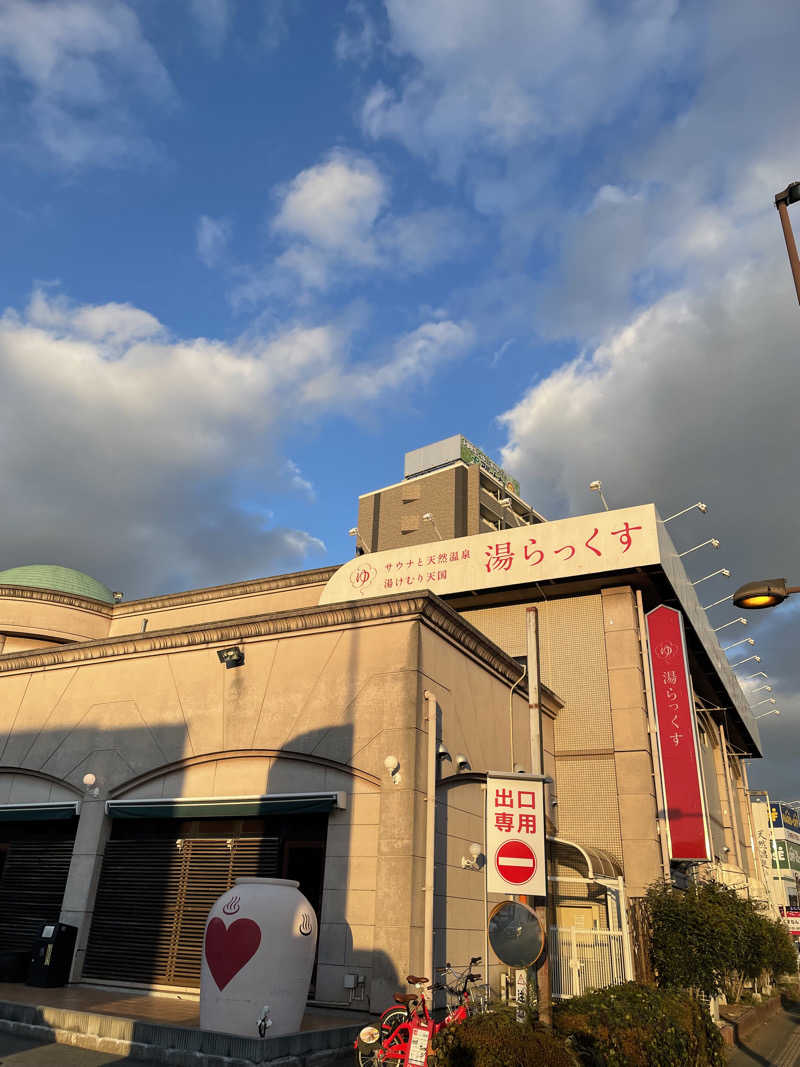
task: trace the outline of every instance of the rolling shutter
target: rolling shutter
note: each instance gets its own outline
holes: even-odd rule
[[[279,838],[258,837],[231,838],[200,836],[180,839],[166,837],[110,840],[106,846],[83,973],[84,977],[96,980],[190,987],[199,987],[202,944],[206,917],[213,902],[241,876],[278,877]]]
[[[58,921],[73,849],[74,831],[69,836],[30,838],[8,841],[0,882],[0,950],[28,951],[44,925]]]

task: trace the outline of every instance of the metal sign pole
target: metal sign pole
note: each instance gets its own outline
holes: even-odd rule
[[[541,721],[541,696],[538,609],[534,606],[528,606],[526,613],[527,652],[531,745],[532,774],[543,775],[543,743]],[[529,977],[536,982],[538,989],[538,1010],[540,1020],[547,1026],[552,1026],[552,1003],[548,943],[548,925],[547,870],[548,864],[546,830],[546,813],[543,809],[541,816],[544,821],[545,898],[528,897],[528,902],[541,922],[544,935],[545,946],[540,967],[529,969]]]

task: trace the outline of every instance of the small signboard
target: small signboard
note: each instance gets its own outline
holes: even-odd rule
[[[407,1067],[425,1067],[430,1043],[430,1031],[427,1026],[420,1024],[412,1026],[406,1062]]]
[[[520,775],[498,776],[488,775],[487,780],[486,800],[487,892],[546,896],[546,886],[544,857],[545,835],[543,801],[543,783]]]

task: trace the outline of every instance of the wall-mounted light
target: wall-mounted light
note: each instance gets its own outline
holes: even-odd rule
[[[599,480],[594,480],[589,485],[590,490],[598,493],[605,511],[609,511],[609,506],[603,493],[603,483]]]
[[[751,638],[746,638],[731,644],[732,645],[727,646],[723,646],[721,650],[726,652],[731,649],[736,647],[742,644],[748,644],[752,646],[755,644],[755,640]]]
[[[719,549],[720,545],[720,541],[714,537],[696,546],[678,554],[680,559],[684,556],[709,545],[714,549]]]
[[[97,779],[95,774],[91,772],[87,772],[83,777],[82,782],[89,796],[96,797],[99,795],[99,788],[97,784]]]
[[[748,620],[743,617],[738,617],[720,626],[713,628],[713,632],[717,632],[720,630],[732,625],[738,624],[747,625]]]
[[[773,687],[767,684],[764,684],[753,689],[752,692],[754,694],[762,691],[773,692]]]
[[[731,665],[732,670],[739,667],[748,662],[753,661],[760,663],[762,658],[758,655],[753,655],[735,663]]]
[[[360,533],[358,527],[353,527],[348,530],[348,536],[356,537],[356,556],[370,552],[370,550]],[[359,541],[361,542],[362,548],[360,551],[358,546]]]
[[[731,577],[731,571],[726,568],[722,568],[691,583],[694,586],[718,575],[722,575],[726,577]]]
[[[232,646],[217,651],[219,661],[225,665],[226,669],[238,667],[243,665],[245,661],[245,654],[243,648],[236,646]]]
[[[422,515],[422,520],[432,525],[438,539],[440,540],[442,539],[442,535],[438,528],[434,518],[431,512],[427,512]]]
[[[757,707],[764,703],[770,703],[774,705],[776,702],[776,698],[769,697],[761,700],[750,706],[753,707]]]
[[[400,766],[397,757],[393,755],[387,755],[384,760],[384,767],[395,785],[399,785],[401,780],[400,773]]]
[[[754,720],[758,720],[773,714],[777,715],[781,715],[780,709],[774,708],[766,712],[756,716],[754,716]]]
[[[462,855],[461,862],[462,868],[477,871],[481,870],[485,865],[485,856],[482,855],[482,850],[480,845],[476,843],[471,843],[469,849],[470,859]]]
[[[699,510],[701,513],[705,514],[709,511],[707,505],[702,502],[698,502],[662,520],[664,524],[671,521],[674,519],[686,514],[695,509]]]
[[[450,753],[442,742],[438,742],[436,753],[438,759],[442,761],[448,761],[452,762],[452,757]]]
[[[471,770],[471,766],[467,756],[461,753],[457,753],[455,759],[457,772],[466,772]]]
[[[732,594],[730,594],[708,605],[702,605],[703,610],[709,610],[712,608],[731,601],[732,599]]]

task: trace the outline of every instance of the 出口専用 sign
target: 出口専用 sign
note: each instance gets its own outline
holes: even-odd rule
[[[698,756],[698,744],[691,682],[688,669],[681,612],[662,604],[648,613],[646,620],[653,694],[656,711],[659,748],[663,777],[671,859],[700,860],[709,858],[709,850],[704,795]]]
[[[491,776],[487,777],[486,798],[486,842],[487,892],[544,896],[546,891],[544,846],[545,836],[543,801],[543,783],[518,776]]]

